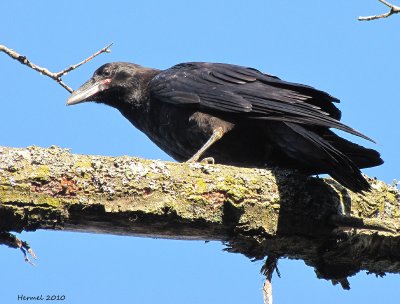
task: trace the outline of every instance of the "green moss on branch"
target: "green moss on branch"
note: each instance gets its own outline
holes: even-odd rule
[[[345,277],[363,269],[378,273],[400,271],[400,197],[398,189],[370,178],[373,190],[365,195],[354,194],[329,179],[308,178],[291,171],[274,169],[266,170],[202,164],[181,164],[126,157],[112,157],[77,155],[57,147],[44,148],[32,147],[21,149],[0,147],[0,231],[30,231],[38,229],[58,229],[169,238],[215,240],[227,241],[229,251],[240,252],[252,258],[262,258],[269,254],[305,260],[307,264],[312,265],[321,277],[335,279]]]

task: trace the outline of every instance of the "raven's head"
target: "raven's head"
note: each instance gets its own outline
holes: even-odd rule
[[[139,104],[141,101],[145,89],[144,85],[155,70],[143,67],[132,63],[122,62],[115,62],[105,64],[96,70],[91,78],[71,94],[67,101],[67,106],[89,101],[93,101],[106,104],[118,108],[122,107],[124,103]]]

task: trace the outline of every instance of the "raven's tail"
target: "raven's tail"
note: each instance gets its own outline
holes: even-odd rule
[[[375,150],[366,148],[351,142],[340,137],[328,129],[322,137],[330,143],[334,147],[345,155],[359,168],[367,168],[382,165],[383,161],[380,156],[380,153]]]
[[[369,191],[371,187],[368,182],[363,176],[359,168],[369,167],[378,165],[382,163],[378,152],[360,146],[352,143],[339,137],[332,132],[328,131],[321,136],[314,132],[300,125],[293,123],[284,122],[278,125],[275,123],[273,140],[282,148],[282,152],[297,163],[299,168],[305,172],[311,174],[328,173],[337,181],[344,186],[355,192]]]

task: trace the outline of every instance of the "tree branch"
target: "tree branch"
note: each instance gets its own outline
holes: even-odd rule
[[[146,160],[129,157],[111,157],[76,155],[56,147],[46,149],[35,147],[23,149],[0,147],[0,231],[33,231],[37,229],[63,229],[67,230],[153,237],[207,240],[220,240],[226,242],[228,251],[241,253],[253,259],[261,259],[266,256],[302,259],[306,264],[315,268],[318,277],[332,280],[348,287],[347,277],[363,269],[380,275],[386,272],[400,273],[400,193],[396,188],[374,179],[369,179],[373,190],[365,195],[352,193],[330,179],[308,178],[292,171],[279,169],[266,170],[202,164],[183,164]]]
[[[112,43],[98,51],[84,60],[78,63],[79,64],[72,65],[64,69],[59,72],[52,72],[45,68],[39,66],[33,63],[26,57],[9,48],[4,45],[0,45],[0,52],[4,52],[12,58],[40,73],[53,79],[69,92],[73,92],[73,89],[71,88],[63,82],[61,77],[65,75],[71,71],[86,63],[102,53],[109,53]]]
[[[400,13],[400,7],[398,6],[396,6],[384,0],[377,0],[379,1],[385,5],[390,8],[390,11],[386,13],[378,15],[368,16],[361,16],[357,19],[360,21],[369,21],[379,19],[386,18],[394,14]]]

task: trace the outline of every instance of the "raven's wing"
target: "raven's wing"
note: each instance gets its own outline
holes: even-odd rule
[[[229,64],[192,62],[179,64],[161,72],[152,79],[149,86],[151,96],[158,100],[184,107],[189,107],[210,113],[222,112],[228,114],[239,114],[242,118],[251,119],[263,119],[297,123],[339,129],[372,141],[371,139],[357,131],[339,122],[341,114],[333,103],[339,100],[326,93],[309,86],[284,81],[274,76],[262,73],[258,70]]]

